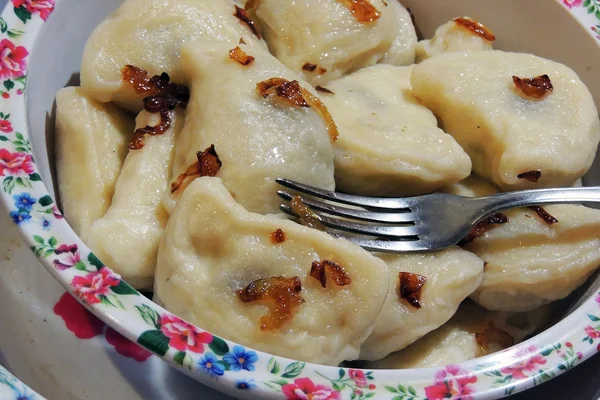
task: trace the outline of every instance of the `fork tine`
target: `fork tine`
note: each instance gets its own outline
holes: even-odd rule
[[[333,215],[357,219],[361,220],[391,223],[402,223],[413,222],[417,220],[417,214],[409,212],[396,212],[392,213],[378,212],[373,212],[362,210],[352,209],[345,207],[334,206],[320,201],[309,199],[301,198],[302,202],[311,208],[320,211]],[[295,196],[285,191],[277,191],[278,195],[285,200],[290,200]]]
[[[351,222],[325,216],[319,213],[315,213],[320,219],[323,224],[328,227],[345,231],[368,235],[381,236],[401,237],[408,236],[417,236],[420,232],[420,227],[412,225],[400,226],[392,226],[370,225]],[[280,209],[289,215],[298,216],[288,205],[281,205]]]
[[[396,210],[409,208],[415,205],[416,200],[410,197],[404,198],[371,198],[367,197],[344,194],[318,188],[300,183],[287,179],[277,178],[276,182],[283,186],[299,192],[329,200],[351,205],[388,209],[392,209]]]
[[[342,237],[362,247],[366,250],[370,251],[388,253],[409,252],[428,251],[432,249],[430,243],[420,240],[372,240],[338,235],[338,237]],[[436,247],[436,250],[441,249],[444,247]]]

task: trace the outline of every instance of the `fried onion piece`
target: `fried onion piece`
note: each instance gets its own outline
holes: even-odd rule
[[[378,20],[381,16],[381,12],[375,7],[367,0],[337,0],[342,4],[349,10],[357,21],[362,24],[366,24],[374,22]]]
[[[488,231],[492,229],[497,225],[504,224],[509,222],[509,218],[504,214],[500,213],[496,213],[492,215],[474,225],[470,231],[459,243],[459,245],[463,245],[471,242],[478,237],[482,236]]]
[[[518,174],[517,177],[519,179],[525,179],[536,184],[542,175],[541,171],[537,170],[533,170],[535,171],[530,171]]]
[[[290,202],[290,206],[292,210],[299,218],[301,224],[310,228],[316,229],[322,231],[326,231],[326,228],[322,221],[320,217],[311,210],[302,200],[301,196],[294,196]]]
[[[240,64],[244,66],[247,66],[253,63],[255,59],[254,57],[249,55],[242,50],[238,45],[234,49],[230,50],[229,55],[231,59],[236,61]]]
[[[275,95],[280,99],[292,106],[299,107],[311,107],[322,117],[326,124],[330,138],[332,143],[336,141],[339,135],[337,127],[331,115],[324,104],[315,96],[311,92],[300,86],[297,80],[289,81],[283,78],[270,78],[257,84],[257,91],[264,99]]]
[[[318,92],[325,93],[329,94],[334,95],[335,93],[329,89],[319,85],[318,84],[315,88]]]
[[[553,86],[548,75],[544,74],[533,78],[522,78],[515,76],[512,77],[516,92],[523,98],[534,101],[539,101],[543,100],[551,94],[553,90]]]
[[[285,233],[282,229],[278,229],[274,231],[270,234],[270,236],[271,242],[274,244],[283,243],[285,240]]]
[[[558,219],[557,219],[540,206],[531,206],[527,208],[529,208],[536,212],[536,213],[547,225],[551,225],[559,222]]]
[[[302,290],[300,277],[287,278],[280,276],[261,279],[255,281],[251,283],[244,289],[236,292],[240,300],[245,303],[254,302],[268,306],[269,312],[260,319],[262,331],[281,328],[293,315],[296,308],[306,301],[299,294]]]
[[[153,126],[148,125],[142,128],[137,129],[134,133],[134,135],[129,145],[129,150],[136,150],[140,149],[144,146],[145,142],[144,138],[146,134],[152,135],[152,136],[164,134],[169,128],[171,124],[171,120],[168,110],[160,110],[160,121],[157,125]]]
[[[511,335],[505,331],[495,326],[493,322],[489,320],[488,326],[481,332],[477,332],[475,336],[477,344],[479,345],[481,355],[486,355],[499,349],[491,348],[491,344],[496,343],[501,349],[505,349],[511,347],[515,341]]]
[[[490,29],[489,29],[484,25],[474,20],[467,18],[460,17],[453,20],[457,25],[470,31],[476,34],[486,40],[492,43],[495,39],[495,36]]]
[[[399,272],[399,277],[398,294],[399,298],[405,300],[412,306],[417,309],[421,308],[420,298],[421,296],[421,290],[428,279],[424,276],[407,272]]]
[[[343,267],[336,263],[328,260],[323,260],[321,261],[314,261],[311,267],[310,276],[318,280],[323,288],[326,288],[327,284],[327,272],[329,276],[336,286],[345,286],[350,284],[352,280]]]
[[[247,11],[242,8],[241,8],[236,5],[235,7],[235,11],[233,15],[237,18],[243,23],[248,26],[248,27],[257,38],[260,39],[262,38],[260,32],[259,32],[255,23],[249,16]]]
[[[177,191],[183,186],[187,186],[194,179],[198,177],[208,176],[215,177],[222,165],[222,163],[217,153],[213,144],[212,144],[203,151],[196,153],[197,157],[197,161],[188,167],[186,171],[180,174],[175,182],[172,183],[171,188],[171,193],[175,193]]]

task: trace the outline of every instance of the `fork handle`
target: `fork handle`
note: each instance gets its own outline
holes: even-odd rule
[[[515,207],[557,203],[571,203],[600,202],[600,186],[593,187],[569,188],[536,189],[502,193],[480,198],[484,203],[482,208],[483,214],[488,215],[506,209]]]

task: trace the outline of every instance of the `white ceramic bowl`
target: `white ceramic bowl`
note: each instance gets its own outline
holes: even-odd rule
[[[168,319],[176,329],[190,330],[194,336],[204,331],[179,319],[141,295],[101,263],[81,241],[64,220],[55,205],[52,162],[52,109],[56,91],[73,80],[72,75],[77,73],[85,40],[97,24],[120,4],[121,0],[55,0],[24,0],[12,0],[2,14],[0,27],[0,197],[27,242],[46,268],[89,309],[116,330],[150,350],[197,380],[224,392],[242,398],[293,398],[299,390],[320,399],[350,399],[381,398],[401,400],[445,397],[482,399],[501,397],[539,384],[575,366],[600,350],[600,293],[590,281],[585,303],[555,326],[527,341],[504,351],[456,365],[428,369],[359,371],[304,363],[252,350],[212,335],[205,345],[189,347],[163,327]],[[418,27],[425,36],[430,36],[436,26],[458,15],[467,15],[484,22],[497,34],[496,48],[529,52],[567,64],[577,72],[600,104],[600,80],[594,79],[600,71],[600,0],[557,0],[538,2],[475,0],[405,0],[415,14]],[[224,356],[229,352],[255,354],[252,370],[229,368]],[[81,260],[85,270],[72,268],[58,270],[53,263],[66,253]],[[17,211],[14,196],[29,196],[34,204],[31,210]],[[600,184],[600,164],[598,161],[584,181],[587,185]],[[353,379],[357,374],[366,380]]]

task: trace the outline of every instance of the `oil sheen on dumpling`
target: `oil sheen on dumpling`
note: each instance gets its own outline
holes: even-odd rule
[[[116,106],[95,101],[85,96],[80,88],[70,87],[59,90],[56,97],[56,159],[61,203],[64,215],[75,232],[85,241],[88,236],[90,226],[105,214],[111,203],[117,179],[127,153],[127,145],[134,129],[134,121]]]
[[[219,42],[194,43],[185,44],[182,50],[182,62],[186,78],[190,84],[191,96],[187,111],[185,125],[177,142],[174,172],[175,178],[196,161],[196,154],[213,144],[222,164],[217,176],[221,178],[235,200],[250,211],[261,213],[278,213],[280,200],[276,194],[277,189],[276,178],[288,178],[319,187],[334,189],[333,151],[326,125],[322,117],[311,107],[297,107],[273,98],[263,98],[257,90],[257,84],[271,78],[284,78],[291,81],[300,79],[265,50],[238,45],[248,55],[254,57],[254,61],[248,65],[243,65],[229,57],[229,53],[236,45]],[[301,80],[299,85],[314,93],[309,84]]]
[[[521,208],[501,211],[509,218],[508,222],[490,229],[483,235],[466,244],[464,248],[476,254],[486,262],[482,284],[470,297],[479,304],[491,310],[512,311],[528,311],[540,306],[565,297],[583,283],[587,278],[600,264],[600,211],[579,205],[547,205],[542,208],[559,222],[549,225],[533,209]],[[445,190],[451,193],[468,196],[475,195],[479,196],[492,194],[495,190],[475,176],[460,187],[454,186]]]
[[[157,252],[169,215],[163,207],[161,201],[168,189],[171,176],[175,139],[183,124],[184,112],[178,109],[171,113],[171,126],[164,134],[154,136],[146,135],[145,144],[141,149],[129,151],[118,179],[112,203],[106,215],[91,226],[88,244],[94,253],[106,264],[133,286],[139,289],[152,289]],[[156,125],[158,116],[143,110],[136,119],[136,128]]]
[[[94,98],[103,102],[114,101],[134,111],[140,111],[142,107],[141,99],[133,90],[130,85],[122,82],[122,69],[128,64],[147,70],[152,76],[166,71],[174,82],[182,82],[183,77],[179,63],[179,48],[182,43],[193,40],[220,40],[236,43],[242,38],[248,45],[259,42],[249,28],[234,16],[234,4],[225,0],[127,0],[120,7],[95,29],[86,43],[81,68],[81,86]]]
[[[461,302],[479,286],[483,272],[483,261],[471,253],[457,247],[453,247],[439,252],[418,254],[377,254],[387,265],[390,278],[388,294],[382,310],[377,317],[374,330],[361,348],[360,360],[378,360],[391,353],[402,349],[448,321],[456,311]],[[399,297],[399,272],[407,272],[424,276],[427,280],[421,289],[420,303],[422,308],[415,307]]]
[[[321,85],[355,70],[374,64],[382,59],[394,41],[398,32],[397,16],[394,7],[385,6],[384,0],[359,0],[358,3],[366,3],[371,12],[376,12],[379,16],[370,15],[369,10],[361,17],[359,4],[356,15],[349,10],[350,0],[254,0],[251,11],[259,21],[266,41],[272,54],[292,70],[303,75],[304,79],[314,85]],[[401,51],[398,45],[397,53]]]
[[[337,188],[350,193],[375,196],[396,196],[424,194],[467,177],[471,171],[471,163],[468,156],[452,137],[438,128],[435,116],[414,97],[410,90],[410,78],[413,66],[400,67],[380,64],[356,72],[338,80],[331,82],[326,87],[336,94],[321,93],[320,97],[334,118],[340,133],[339,139],[335,143],[335,173]]]
[[[460,17],[452,20],[442,25],[436,29],[434,37],[430,39],[420,41],[416,46],[416,61],[420,62],[436,55],[453,52],[464,51],[481,51],[492,50],[492,44],[494,40],[494,36],[487,28],[468,17]]]
[[[545,326],[550,321],[552,306],[545,306],[526,313],[521,313],[489,311],[467,300],[461,304],[457,312],[446,324],[431,332],[401,351],[391,354],[383,359],[369,363],[363,368],[374,369],[399,369],[435,367],[456,364],[502,350],[513,344],[517,344]],[[477,335],[481,336],[478,344]]]
[[[325,233],[274,216],[251,213],[235,202],[219,178],[202,177],[192,182],[185,192],[170,219],[159,252],[155,284],[155,298],[171,312],[213,333],[245,345],[274,354],[310,362],[335,365],[346,359],[356,359],[361,345],[372,330],[375,315],[380,311],[387,292],[388,276],[385,263],[348,241],[334,238]],[[302,289],[297,293],[304,300],[278,328],[261,329],[261,318],[268,313],[265,303],[242,302],[236,293],[255,281],[272,277],[299,278]],[[313,262],[324,260],[335,262],[344,269],[351,282],[344,286],[338,286],[327,274],[326,287],[322,287],[319,280],[309,276]],[[277,241],[271,237],[281,229]]]
[[[408,10],[397,0],[385,2],[395,12],[397,20],[396,36],[390,48],[381,62],[383,63],[397,65],[401,66],[413,64],[415,61],[415,50],[417,43],[417,34],[413,25],[411,16]]]
[[[567,186],[580,177],[589,169],[594,158],[600,135],[598,113],[590,93],[583,83],[571,69],[561,64],[528,54],[509,53],[494,50],[482,52],[464,52],[444,54],[431,58],[416,66],[411,79],[412,88],[415,95],[441,119],[444,130],[455,137],[472,159],[474,172],[491,181],[503,190],[543,187]],[[548,95],[540,101],[522,97],[513,80],[513,75],[526,80],[544,75],[548,76],[554,89],[550,92],[541,90]]]

